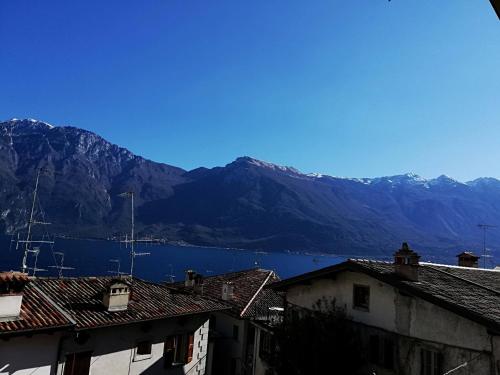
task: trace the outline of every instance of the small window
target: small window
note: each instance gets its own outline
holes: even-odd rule
[[[66,360],[64,366],[64,375],[88,375],[89,373],[92,354],[91,352],[82,352],[78,353],[74,353],[66,355]]]
[[[152,343],[149,341],[142,341],[138,343],[137,344],[135,352],[134,361],[138,361],[147,359],[151,358],[152,354]]]
[[[194,333],[188,334],[171,336],[167,338],[164,344],[164,352],[163,356],[164,364],[164,368],[171,368],[175,366],[179,366],[191,362],[193,358],[194,346]]]
[[[395,346],[394,341],[390,338],[384,338],[377,335],[370,336],[369,347],[370,363],[380,366],[387,369],[394,369],[395,355]]]
[[[354,285],[353,290],[353,308],[359,310],[365,311],[369,311],[370,288],[367,286],[358,285]]]
[[[239,334],[239,327],[237,325],[233,325],[233,338],[234,340],[238,340]]]
[[[421,349],[421,370],[420,375],[438,375],[443,373],[443,358],[442,354],[438,352],[433,350]]]

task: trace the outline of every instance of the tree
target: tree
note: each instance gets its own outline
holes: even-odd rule
[[[360,374],[366,362],[359,336],[355,328],[342,309],[337,308],[334,301],[324,299],[317,302],[312,310],[308,310],[289,307],[283,323],[275,329],[276,352],[273,358],[273,366],[279,375],[307,375],[314,374],[351,375]]]

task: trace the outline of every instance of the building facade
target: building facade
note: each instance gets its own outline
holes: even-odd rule
[[[369,365],[366,371],[371,374],[441,375],[447,373],[485,375],[500,374],[500,272],[471,267],[439,265],[419,262],[419,256],[405,245],[396,253],[393,263],[364,260],[353,260],[276,283],[274,288],[285,292],[287,309],[313,309],[318,301],[326,298],[334,302],[336,307],[342,309],[357,328],[360,334]]]
[[[57,279],[41,278],[30,278],[18,273],[0,274],[0,310],[12,310],[12,296],[18,296],[19,314],[0,314],[0,374],[94,375],[105,374],[185,374],[200,375],[205,374],[208,348],[209,315],[228,307],[218,301],[175,291],[163,285],[147,282],[134,278],[122,278],[94,277]],[[23,284],[14,291],[12,287],[14,283]]]

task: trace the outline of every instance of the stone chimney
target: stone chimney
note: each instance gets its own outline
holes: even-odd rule
[[[0,321],[10,321],[19,319],[22,304],[24,288],[28,282],[28,277],[26,274],[18,272],[0,272]]]
[[[195,280],[196,272],[193,270],[187,270],[185,274],[185,287],[193,287],[195,284]]]
[[[109,312],[122,311],[127,310],[130,297],[130,285],[127,281],[120,279],[116,279],[111,281],[104,292],[103,299],[103,303]]]
[[[408,280],[413,281],[418,281],[419,260],[420,256],[415,252],[409,248],[408,243],[404,242],[401,248],[394,254],[394,258],[395,272],[400,276]]]
[[[222,285],[222,300],[227,301],[231,300],[233,299],[234,289],[234,284],[231,282],[224,282]]]
[[[478,268],[478,261],[480,257],[475,255],[471,252],[470,252],[465,251],[457,255],[458,259],[458,265],[464,267]]]

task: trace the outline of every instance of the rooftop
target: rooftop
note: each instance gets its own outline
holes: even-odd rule
[[[70,317],[65,314],[52,304],[47,296],[32,284],[28,283],[24,290],[20,316],[17,320],[13,320],[0,322],[0,335],[38,331],[43,331],[68,328],[72,327],[73,323]]]
[[[234,285],[233,298],[223,302],[232,307],[231,311],[235,314],[241,317],[251,317],[259,310],[266,307],[268,303],[270,307],[283,305],[283,301],[275,291],[264,290],[264,287],[279,280],[279,278],[274,271],[255,268],[246,270],[217,275],[204,278],[203,283],[203,295],[208,296],[215,299],[222,300],[222,284],[230,282]],[[183,283],[177,283],[173,285],[182,290],[186,289]]]
[[[103,306],[102,297],[104,292],[114,277],[82,277],[80,278],[66,278],[62,279],[40,278],[36,279],[36,285],[76,321],[76,329],[85,329],[124,324],[207,312],[225,309],[228,307],[220,302],[202,296],[195,296],[174,291],[162,285],[148,282],[135,278],[126,279],[132,290],[127,310],[110,312]]]
[[[351,259],[345,262],[332,266],[284,280],[275,284],[273,288],[277,290],[285,290],[290,286],[302,283],[314,279],[319,279],[335,273],[348,270],[358,272],[362,272],[404,291],[409,294],[421,298],[500,332],[500,271],[465,267],[451,266],[428,263],[420,263],[418,271],[418,281],[408,281],[395,273],[393,263],[360,259]]]

